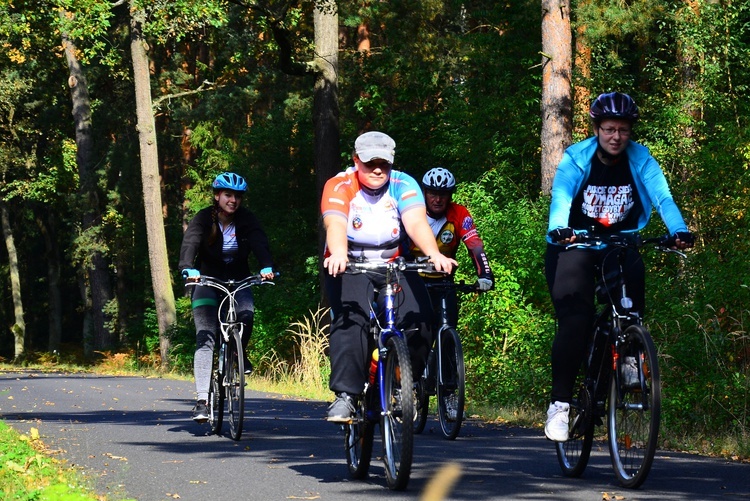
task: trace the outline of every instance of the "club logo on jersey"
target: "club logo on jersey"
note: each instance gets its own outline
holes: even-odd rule
[[[362,219],[358,216],[352,220],[352,227],[354,230],[358,230],[362,228],[363,222],[362,224]]]
[[[467,231],[473,227],[474,225],[472,217],[468,216],[466,217],[465,217],[462,223],[462,228]]]
[[[398,238],[400,234],[400,232],[399,227],[394,227],[391,232],[391,236],[394,238]]]
[[[445,230],[440,234],[439,238],[440,242],[446,245],[450,244],[454,239],[454,233],[449,230]]]

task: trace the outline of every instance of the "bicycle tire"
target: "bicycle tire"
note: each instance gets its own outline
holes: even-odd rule
[[[437,384],[437,397],[438,417],[443,435],[447,440],[454,440],[459,434],[463,419],[465,403],[465,369],[464,360],[460,338],[456,330],[451,327],[440,331],[442,351],[442,367],[438,367],[436,375],[442,374],[442,384],[439,377]]]
[[[383,447],[383,457],[388,487],[393,490],[401,490],[405,489],[409,481],[413,456],[413,414],[414,410],[413,395],[413,379],[409,352],[405,339],[393,335],[386,343],[387,357],[385,361],[384,390],[386,407],[381,416],[381,428]]]
[[[230,435],[233,440],[240,440],[242,432],[244,415],[244,358],[242,348],[240,333],[235,329],[233,329],[230,336],[228,350],[228,356],[225,379],[226,383],[227,402],[228,418],[230,426]]]
[[[574,388],[578,388],[578,394],[574,396],[573,400],[570,405],[569,418],[569,439],[564,442],[556,442],[555,444],[558,461],[564,475],[568,477],[580,477],[585,470],[589,460],[593,442],[595,423],[594,413],[596,405],[589,389],[585,384],[585,370],[582,366],[578,376]]]
[[[618,350],[617,369],[611,378],[608,415],[609,443],[610,454],[614,471],[621,485],[627,488],[637,488],[644,482],[651,468],[657,446],[660,421],[661,398],[660,379],[656,348],[648,331],[642,325],[634,325],[627,328],[624,333],[624,341]],[[638,388],[626,387],[620,376],[620,365],[625,355],[636,356],[639,379]]]
[[[208,396],[209,423],[211,428],[211,432],[217,435],[221,433],[223,419],[225,395],[223,386],[221,382],[223,377],[218,371],[218,355],[214,357],[214,362]]]
[[[425,429],[429,411],[429,396],[425,390],[426,380],[424,374],[414,385],[414,395],[416,410],[415,408],[414,421],[414,434],[419,434]]]
[[[374,431],[376,422],[371,419],[369,413],[375,411],[371,411],[368,402],[376,387],[371,386],[366,394],[361,395],[359,404],[354,417],[351,422],[345,425],[345,453],[350,476],[354,479],[363,479],[367,477],[372,455],[374,436]]]

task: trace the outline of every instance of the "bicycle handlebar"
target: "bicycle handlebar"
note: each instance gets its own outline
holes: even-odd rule
[[[682,258],[687,256],[678,250],[672,248],[675,244],[675,236],[671,236],[667,234],[655,237],[644,238],[638,233],[602,234],[589,232],[576,234],[576,241],[568,245],[569,248],[582,247],[590,247],[605,244],[611,246],[623,248],[638,249],[648,245],[652,245],[659,250],[663,252],[679,254]]]
[[[347,263],[347,273],[361,273],[369,271],[375,272],[410,271],[419,271],[431,273],[442,273],[435,269],[434,264],[426,261],[408,262],[402,257],[398,257],[392,261],[385,262],[351,261]]]
[[[275,285],[273,281],[263,279],[263,277],[259,274],[236,280],[234,279],[224,280],[214,277],[206,275],[201,275],[194,280],[190,280],[185,283],[185,286],[194,286],[198,285],[211,286],[221,286],[231,291],[247,285],[258,285],[262,284]],[[279,272],[275,272],[275,276],[280,276]]]
[[[457,283],[453,282],[430,282],[426,281],[425,284],[428,289],[437,289],[442,291],[455,290],[464,293],[478,293],[482,292],[476,283],[468,284],[463,281]]]

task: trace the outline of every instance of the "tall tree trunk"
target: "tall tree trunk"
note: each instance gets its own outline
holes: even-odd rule
[[[71,90],[72,106],[72,114],[74,118],[76,135],[76,158],[80,179],[79,193],[83,206],[82,228],[84,232],[96,226],[101,219],[101,213],[97,188],[93,147],[92,124],[90,100],[85,76],[76,55],[76,47],[66,33],[62,33],[62,41],[70,74],[68,83]],[[83,276],[88,277],[89,285],[86,289],[91,295],[91,314],[94,330],[93,349],[104,350],[113,348],[117,340],[108,327],[108,319],[104,309],[112,297],[107,258],[100,252],[94,250],[89,259],[84,260],[82,265],[86,268]],[[60,16],[66,16],[65,12],[61,11]],[[88,303],[85,297],[83,302]]]
[[[18,257],[14,241],[7,204],[0,200],[0,217],[2,225],[2,229],[9,259],[9,272],[11,284],[12,297],[14,310],[15,322],[11,329],[14,336],[14,355],[17,360],[24,352],[26,332],[25,328],[24,313],[21,295],[21,289]]]
[[[316,55],[314,62],[316,77],[314,88],[314,108],[313,112],[315,132],[314,144],[318,195],[321,195],[325,182],[340,171],[338,84],[338,12],[334,0],[318,0],[314,12],[315,41]]]
[[[340,171],[340,160],[339,143],[340,137],[338,95],[338,52],[339,46],[338,37],[339,31],[337,6],[334,0],[317,0],[314,12],[315,50],[316,57],[314,61],[315,73],[313,121],[315,130],[314,147],[315,154],[314,159],[316,172],[318,199],[320,199],[326,181]],[[321,226],[319,230],[319,254],[322,258],[325,241],[325,233]],[[321,301],[325,306],[326,298],[323,274],[320,279],[322,294]]]
[[[51,211],[47,211],[47,222],[37,214],[36,222],[45,243],[45,259],[47,263],[48,291],[48,342],[47,351],[52,352],[59,351],[61,343],[62,323],[62,304],[60,286],[60,256],[56,238],[55,223],[55,214]]]
[[[150,84],[149,61],[147,51],[147,44],[143,34],[143,25],[145,21],[145,12],[131,0],[131,49],[133,64],[136,101],[137,125],[139,136],[142,183],[151,275],[160,340],[160,352],[163,369],[168,369],[168,357],[170,350],[169,331],[176,322],[176,305],[170,277],[161,199],[158,153]]]
[[[541,144],[541,189],[543,194],[549,194],[556,169],[564,151],[572,142],[572,100],[571,96],[572,46],[570,19],[570,0],[553,1],[549,0],[542,0],[542,50],[543,54],[542,97],[541,109],[542,117]]]

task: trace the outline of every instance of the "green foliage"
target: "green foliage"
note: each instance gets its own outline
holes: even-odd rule
[[[549,387],[549,348],[555,327],[543,273],[544,235],[549,200],[539,196],[540,62],[540,8],[532,2],[430,0],[421,2],[337,2],[342,23],[338,89],[341,164],[349,163],[353,140],[362,130],[383,129],[397,140],[396,166],[417,177],[438,164],[452,169],[461,184],[455,199],[470,206],[498,280],[492,293],[463,297],[460,331],[465,343],[471,399],[540,408]],[[616,89],[634,94],[643,114],[633,137],[647,145],[666,171],[673,193],[700,242],[687,261],[678,263],[673,256],[648,255],[648,320],[661,354],[667,429],[679,430],[687,415],[702,433],[739,432],[747,414],[746,329],[750,195],[749,69],[750,4],[746,2],[680,2],[594,0],[572,5],[579,46],[592,50],[585,67],[577,67],[575,83],[591,94]],[[65,344],[81,345],[82,325],[78,270],[95,250],[107,254],[116,298],[106,308],[126,350],[134,351],[139,364],[154,364],[159,347],[148,266],[129,55],[130,6],[99,0],[13,0],[0,6],[0,193],[9,203],[24,281],[25,317],[35,345],[46,347],[49,262],[60,263]],[[138,1],[145,12],[154,99],[165,97],[155,108],[170,264],[176,265],[184,223],[211,200],[210,182],[217,172],[232,169],[247,177],[251,191],[243,202],[261,219],[281,274],[276,286],[257,288],[257,317],[249,354],[255,363],[272,353],[278,363],[292,368],[299,351],[300,339],[287,329],[316,309],[319,302],[319,205],[315,172],[312,79],[286,76],[278,70],[278,45],[269,27],[277,21],[291,32],[292,57],[300,61],[312,59],[314,40],[310,1],[288,10],[284,18],[270,19],[260,10],[217,1]],[[78,175],[65,61],[60,49],[62,31],[75,41],[89,84],[101,220],[83,228]],[[191,372],[194,335],[189,300],[178,300],[178,324],[172,333],[171,363],[180,371]],[[357,31],[363,22],[369,27],[371,51],[356,51]],[[0,294],[0,319],[13,319],[8,292]],[[461,251],[459,277],[473,281],[470,259]],[[43,218],[57,254],[35,232]],[[0,353],[10,348],[8,331],[0,336]],[[656,216],[648,232],[664,231]],[[183,292],[181,279],[174,277],[177,296]]]
[[[484,243],[495,278],[494,290],[475,297],[464,297],[461,304],[459,327],[466,358],[469,395],[475,400],[504,405],[522,405],[542,401],[549,385],[548,359],[554,325],[549,316],[536,306],[547,295],[542,273],[543,239],[546,204],[544,200],[536,204],[519,197],[518,189],[512,182],[497,171],[490,171],[477,181],[460,182],[455,201],[468,205]],[[467,254],[462,251],[459,255],[459,270],[457,278],[472,282],[476,278]]]

